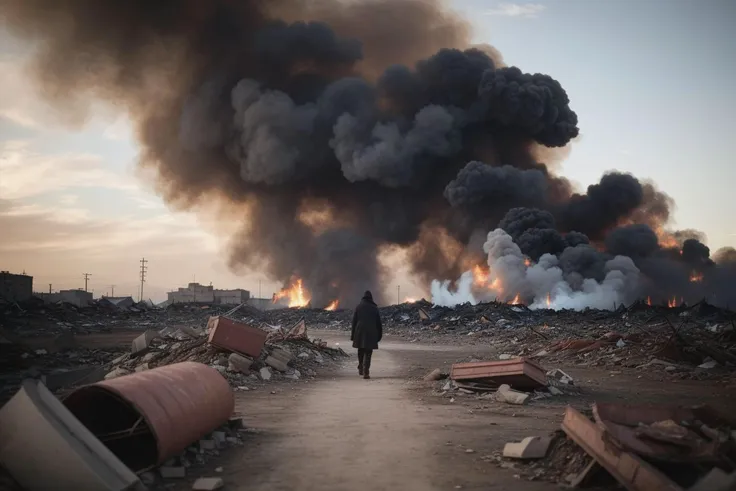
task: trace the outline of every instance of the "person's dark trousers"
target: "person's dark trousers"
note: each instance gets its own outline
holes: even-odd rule
[[[358,349],[358,360],[359,362],[358,367],[360,375],[368,375],[369,373],[371,363],[372,353],[373,350],[367,349]]]

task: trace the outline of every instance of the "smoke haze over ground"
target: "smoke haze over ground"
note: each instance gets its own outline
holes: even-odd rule
[[[468,26],[437,2],[420,0],[382,0],[355,2],[291,0],[261,1],[215,0],[98,2],[91,0],[0,0],[3,27],[36,46],[35,74],[45,96],[68,111],[82,114],[90,97],[108,100],[130,114],[141,147],[140,166],[156,171],[158,190],[172,207],[187,208],[214,202],[224,206],[235,230],[229,239],[231,267],[257,269],[288,286],[301,277],[315,307],[337,299],[349,306],[368,288],[385,304],[382,252],[399,248],[405,251],[413,273],[424,282],[454,280],[481,263],[504,283],[503,290],[484,288],[498,298],[519,295],[526,303],[548,302],[561,308],[603,307],[649,296],[658,301],[707,298],[720,305],[735,305],[736,251],[718,251],[713,262],[697,231],[665,232],[672,202],[664,193],[630,175],[610,172],[583,194],[575,194],[567,181],[550,170],[556,153],[578,135],[577,117],[565,91],[553,77],[505,66],[498,51],[488,46],[470,47]],[[435,297],[461,301],[463,295],[447,296],[459,285],[437,283],[431,287]],[[479,288],[472,276],[460,280],[460,292]]]

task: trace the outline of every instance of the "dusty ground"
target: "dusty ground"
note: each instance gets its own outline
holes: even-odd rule
[[[412,343],[389,337],[374,355],[371,381],[358,378],[354,356],[337,372],[324,374],[317,380],[270,384],[248,392],[236,392],[236,411],[253,431],[246,436],[245,447],[225,449],[220,457],[209,459],[207,465],[189,468],[187,480],[167,482],[169,490],[191,489],[191,481],[200,476],[222,476],[228,490],[372,490],[395,489],[420,490],[447,489],[532,491],[558,489],[554,484],[525,481],[514,467],[501,469],[488,458],[508,441],[517,441],[527,436],[547,434],[558,429],[566,404],[584,409],[597,400],[686,404],[708,403],[731,413],[736,409],[736,387],[705,381],[687,381],[670,379],[661,370],[645,371],[624,368],[616,371],[542,364],[547,368],[560,367],[574,377],[582,395],[549,398],[521,408],[455,394],[454,401],[432,392],[438,384],[421,382],[421,376],[438,367],[449,373],[450,364],[472,358],[495,359],[498,354],[491,345],[459,346]],[[120,331],[76,337],[81,346],[100,348],[130,343],[141,331]],[[344,347],[350,346],[346,333],[310,331],[312,335]],[[40,346],[49,340],[33,339]]]
[[[491,489],[528,491],[557,489],[553,484],[523,480],[514,468],[502,469],[490,462],[489,456],[509,441],[517,441],[526,436],[548,433],[558,429],[566,404],[585,407],[595,400],[620,400],[691,404],[706,401],[724,409],[734,410],[734,390],[725,391],[708,382],[680,382],[666,385],[635,372],[611,374],[600,370],[565,368],[581,384],[583,394],[536,401],[531,406],[519,407],[478,400],[471,396],[456,396],[455,401],[432,393],[433,386],[417,379],[436,366],[447,370],[451,363],[469,356],[493,357],[489,348],[411,344],[388,339],[374,355],[371,381],[358,378],[354,357],[339,372],[311,383],[302,382],[237,394],[236,411],[255,432],[247,437],[245,447],[226,450],[224,454],[204,467],[190,469],[189,478],[173,489],[189,489],[189,482],[200,476],[221,476],[230,490],[390,490]],[[338,333],[319,333],[323,339],[349,346],[346,335]],[[219,466],[224,469],[218,474],[213,469]]]

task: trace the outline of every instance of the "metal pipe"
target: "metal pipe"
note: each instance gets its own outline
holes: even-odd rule
[[[104,442],[109,449],[134,471],[139,472],[161,463],[185,450],[189,445],[228,421],[234,409],[234,397],[227,381],[215,369],[200,363],[182,362],[81,387],[70,393],[62,402],[92,433],[103,437],[133,428],[137,421],[142,418],[137,429],[126,438],[117,438]]]

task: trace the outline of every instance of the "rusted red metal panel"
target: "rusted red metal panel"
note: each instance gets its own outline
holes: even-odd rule
[[[580,446],[623,485],[628,491],[683,491],[683,489],[658,470],[637,456],[622,450],[615,445],[600,427],[572,407],[567,407],[563,421],[562,428],[568,436]]]
[[[208,342],[217,347],[227,350],[243,354],[256,358],[260,355],[268,335],[267,331],[247,325],[222,316],[210,317],[208,324],[209,335]]]
[[[532,390],[546,385],[546,375],[544,370],[537,364],[531,360],[524,358],[517,358],[509,360],[487,362],[489,361],[456,364],[452,365],[451,376],[452,380],[476,380],[491,381],[497,385],[507,384],[516,389],[525,389]]]
[[[234,409],[234,397],[226,379],[214,369],[201,363],[183,362],[96,383],[79,388],[69,394],[64,400],[64,405],[116,455],[136,472],[149,468],[178,454],[200,438],[228,421]]]

